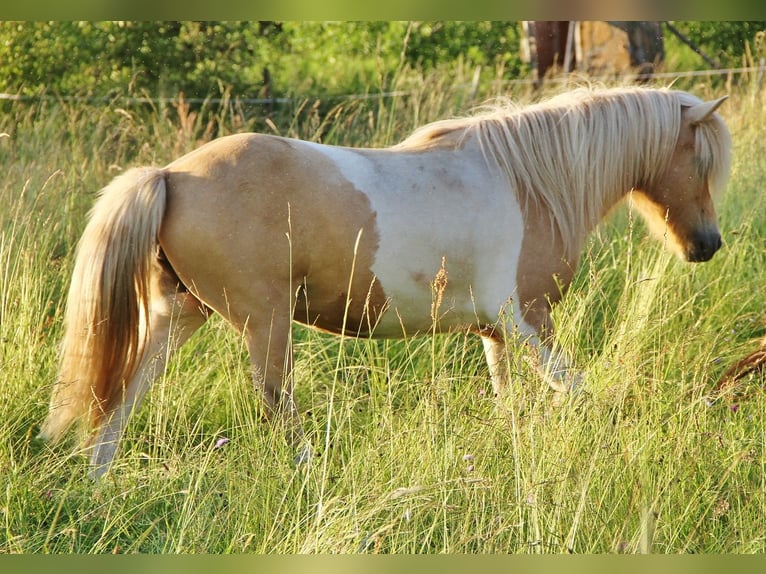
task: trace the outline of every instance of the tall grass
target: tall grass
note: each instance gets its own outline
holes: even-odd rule
[[[555,312],[560,338],[588,377],[584,391],[559,408],[552,405],[550,392],[521,359],[524,348],[510,348],[515,366],[513,391],[505,404],[494,401],[479,342],[468,334],[389,341],[344,340],[295,327],[297,400],[316,454],[311,465],[296,467],[279,431],[262,422],[249,382],[248,364],[239,335],[215,318],[179,352],[132,421],[112,472],[95,484],[86,477],[86,460],[67,445],[52,447],[34,441],[54,381],[64,299],[75,245],[96,190],[124,168],[141,163],[162,164],[213,136],[250,129],[350,145],[387,146],[424,122],[464,112],[490,94],[468,97],[445,78],[406,78],[414,96],[336,103],[307,102],[267,120],[258,110],[241,110],[232,102],[197,113],[184,106],[144,110],[56,103],[10,107],[0,118],[0,393],[0,552],[100,553],[119,552],[407,552],[596,553],[759,552],[766,551],[765,416],[762,393],[736,404],[707,400],[715,378],[763,332],[764,212],[764,94],[738,88],[722,111],[732,129],[735,146],[733,176],[720,216],[726,246],[709,264],[689,265],[669,256],[623,207],[591,237],[567,299]],[[692,89],[704,97],[715,89],[702,84]]]

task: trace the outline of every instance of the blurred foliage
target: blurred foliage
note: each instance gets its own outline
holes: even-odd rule
[[[735,67],[753,64],[744,60],[749,48],[752,51],[758,33],[766,30],[766,21],[683,21],[673,23],[675,27],[722,67]],[[698,66],[704,64],[700,58],[690,58],[687,54],[686,61],[696,61]]]
[[[438,71],[457,82],[472,78],[483,85],[496,80],[525,77],[529,68],[520,60],[520,22],[510,21],[422,21],[418,22],[390,21],[341,22],[207,21],[97,21],[13,22],[0,22],[0,92],[28,95],[87,96],[108,98],[125,95],[175,96],[182,91],[187,99],[224,96],[237,98],[278,97],[311,97],[315,98],[381,92],[402,87],[405,70]],[[672,23],[689,39],[723,67],[749,65],[755,52],[761,52],[754,39],[766,28],[766,21],[677,21]],[[707,67],[705,61],[665,29],[667,65],[676,70]]]
[[[464,66],[504,67],[514,74],[520,70],[518,24],[514,22],[152,22],[140,21],[58,22],[0,22],[0,91],[12,93],[107,96],[117,94],[145,92],[154,95],[174,95],[181,91],[189,98],[215,96],[225,91],[236,97],[258,97],[270,89],[273,97],[305,92],[317,95],[356,93],[390,88],[402,66],[429,68],[461,61]]]

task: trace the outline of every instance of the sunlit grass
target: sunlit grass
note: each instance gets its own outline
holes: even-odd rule
[[[764,395],[735,405],[707,398],[717,376],[763,332],[764,233],[764,100],[747,89],[734,93],[722,111],[732,129],[735,145],[733,178],[720,212],[725,248],[709,263],[689,266],[668,254],[623,207],[590,238],[569,296],[555,312],[560,338],[588,377],[583,391],[562,407],[553,407],[550,392],[521,359],[515,362],[512,391],[504,403],[494,401],[479,340],[467,334],[388,341],[346,340],[295,327],[297,399],[314,452],[312,464],[297,468],[279,430],[263,422],[249,380],[248,363],[240,335],[214,318],[177,354],[132,421],[112,471],[99,483],[86,478],[86,460],[65,445],[52,447],[34,441],[56,374],[56,357],[73,250],[96,190],[128,166],[142,163],[163,164],[207,138],[248,128],[348,145],[383,146],[399,140],[420,123],[465,112],[484,96],[468,101],[444,79],[419,78],[419,96],[328,105],[310,103],[267,121],[259,114],[232,116],[231,107],[211,108],[207,117],[183,107],[143,111],[112,106],[88,108],[63,103],[11,109],[0,118],[0,164],[4,174],[0,197],[0,552],[482,552],[520,553],[657,552],[765,552]],[[514,347],[511,359],[525,351]]]

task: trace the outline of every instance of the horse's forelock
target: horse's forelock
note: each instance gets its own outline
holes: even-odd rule
[[[703,177],[708,179],[710,192],[716,202],[721,199],[730,170],[731,152],[731,138],[727,127],[718,115],[714,113],[710,118],[695,127],[695,150]]]
[[[708,179],[711,194],[715,200],[719,200],[722,194],[729,175],[731,156],[731,139],[729,131],[719,114],[715,112],[703,122],[695,126],[695,152],[700,169],[700,175]],[[691,107],[703,103],[699,98],[686,92],[679,91],[675,93],[682,107]]]

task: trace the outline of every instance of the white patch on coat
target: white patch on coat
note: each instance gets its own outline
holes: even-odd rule
[[[513,299],[513,318],[521,327],[521,311],[515,299],[517,268],[524,230],[523,216],[518,202],[499,171],[491,172],[478,149],[468,143],[460,152],[445,150],[412,152],[379,150],[361,150],[307,143],[334,161],[345,178],[358,190],[367,196],[375,213],[380,240],[372,269],[390,302],[390,309],[378,323],[374,337],[393,337],[431,330],[432,284],[444,256],[448,275],[448,291],[439,311],[439,330],[494,325],[510,299]],[[532,329],[522,328],[525,333],[532,334]]]

